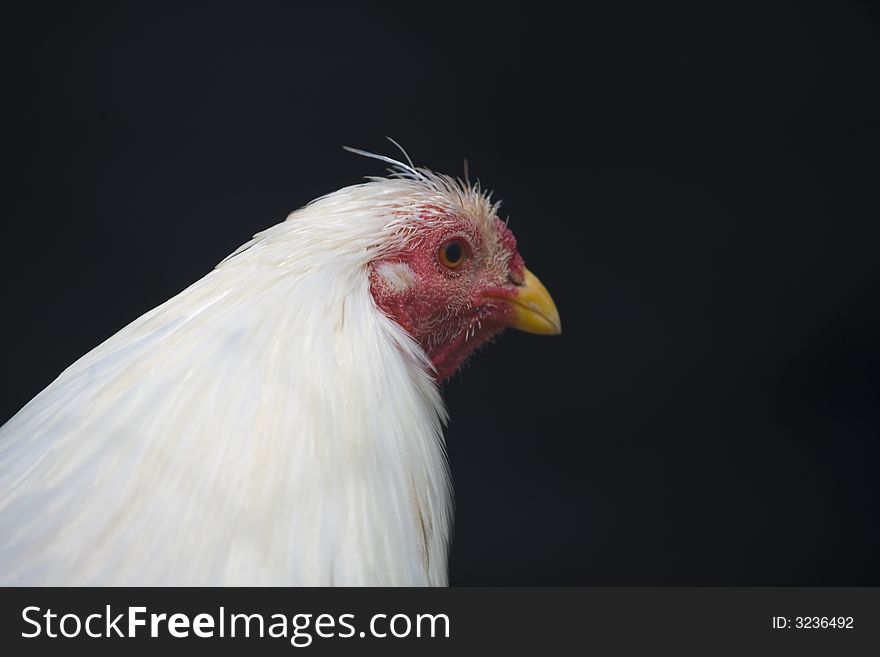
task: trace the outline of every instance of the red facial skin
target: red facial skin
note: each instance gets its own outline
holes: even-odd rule
[[[503,299],[515,297],[523,280],[524,263],[516,248],[515,238],[507,226],[496,218],[487,232],[480,231],[468,220],[448,216],[442,220],[422,223],[404,248],[384,255],[381,259],[371,263],[371,292],[378,307],[401,326],[417,341],[433,363],[440,381],[451,377],[474,350],[512,323],[513,310]],[[414,283],[404,290],[396,289],[381,276],[382,263],[404,263],[414,274]],[[466,254],[458,266],[451,268],[443,263],[440,256],[442,247],[453,238],[464,242]]]

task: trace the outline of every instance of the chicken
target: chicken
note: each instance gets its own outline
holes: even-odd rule
[[[0,584],[9,585],[446,585],[448,545],[452,520],[451,488],[442,430],[446,417],[438,387],[476,348],[509,326],[542,335],[560,333],[559,313],[544,286],[524,266],[513,235],[479,186],[377,155],[355,151],[390,163],[389,174],[324,195],[247,242],[196,283],[136,320],[75,362],[0,429]]]

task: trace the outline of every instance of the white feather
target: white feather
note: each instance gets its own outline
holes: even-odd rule
[[[445,411],[424,352],[393,322],[377,310],[369,290],[368,263],[389,246],[408,237],[400,210],[414,203],[480,203],[442,178],[416,174],[375,180],[325,196],[255,237],[197,283],[138,319],[76,362],[0,429],[0,584],[38,585],[445,585],[452,504],[442,433]]]

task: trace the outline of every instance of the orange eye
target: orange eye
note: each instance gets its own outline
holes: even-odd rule
[[[466,244],[460,239],[452,239],[444,244],[440,249],[439,256],[440,261],[446,268],[455,269],[465,261],[467,254]]]

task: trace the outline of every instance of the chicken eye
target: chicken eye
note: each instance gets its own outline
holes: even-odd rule
[[[445,243],[441,248],[439,254],[439,258],[442,264],[446,267],[452,269],[456,268],[462,264],[466,258],[466,247],[462,240],[458,239],[454,239]]]

